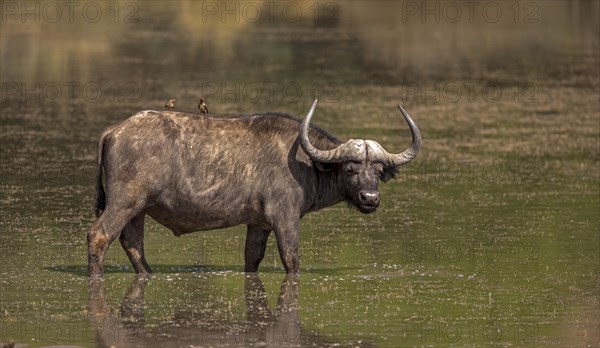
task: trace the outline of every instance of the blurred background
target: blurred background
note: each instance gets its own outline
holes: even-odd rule
[[[341,204],[303,218],[299,321],[296,325],[303,335],[280,336],[277,344],[364,346],[433,345],[490,345],[597,346],[599,338],[599,188],[600,133],[599,74],[600,1],[361,1],[336,2],[314,1],[167,1],[79,2],[0,1],[0,206],[3,214],[0,224],[0,341],[42,345],[60,344],[99,346],[98,323],[91,319],[87,278],[85,234],[92,223],[96,142],[103,129],[144,109],[163,109],[167,99],[176,98],[176,110],[195,112],[200,97],[204,97],[211,114],[230,115],[272,111],[288,112],[302,118],[315,98],[320,100],[313,122],[341,138],[374,138],[390,151],[402,151],[411,138],[394,105],[400,103],[410,112],[424,135],[424,148],[416,160],[402,169],[397,181],[381,186],[383,203],[376,215],[362,215]],[[232,346],[269,341],[259,337],[243,342],[226,334],[218,339],[193,336],[201,328],[245,331],[250,320],[244,299],[243,250],[245,227],[173,237],[165,228],[147,218],[146,255],[156,274],[146,287],[145,314],[129,321],[114,314],[114,325],[137,340],[161,337],[175,346],[211,344]],[[129,262],[118,244],[111,246],[104,291],[108,302],[101,318],[118,311],[134,276]],[[277,301],[284,274],[272,239],[260,274],[272,308]],[[107,345],[128,346],[121,335]]]

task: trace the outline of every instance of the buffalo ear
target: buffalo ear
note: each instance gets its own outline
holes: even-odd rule
[[[336,167],[337,164],[335,163],[327,163],[314,161],[314,163],[318,170],[324,172],[328,172],[332,170]]]
[[[384,182],[386,182],[393,178],[396,178],[396,174],[397,174],[399,170],[399,166],[393,166],[389,167],[385,167],[383,172],[380,178]]]

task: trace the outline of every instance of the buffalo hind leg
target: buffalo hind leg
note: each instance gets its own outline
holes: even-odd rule
[[[87,235],[88,249],[88,276],[99,277],[103,275],[103,265],[105,256],[107,249],[129,222],[133,218],[142,211],[143,206],[131,205],[126,208],[112,204],[108,206],[96,221]]]
[[[260,227],[260,225],[248,225],[247,230],[247,234],[245,244],[245,272],[257,272],[259,265],[263,259],[265,254],[268,238],[271,231]]]
[[[141,274],[147,274],[152,272],[145,259],[144,248],[144,219],[145,213],[143,212],[133,218],[125,227],[122,231],[119,238],[120,243],[132,264],[136,273]]]

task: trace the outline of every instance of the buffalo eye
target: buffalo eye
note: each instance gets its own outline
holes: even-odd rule
[[[384,167],[383,164],[379,163],[375,163],[373,166],[373,170],[375,175],[378,176],[382,176],[384,171]]]
[[[344,165],[344,169],[345,173],[351,176],[356,175],[358,174],[359,170],[358,171],[358,166],[357,164],[352,162],[349,162]]]
[[[373,166],[373,173],[377,176],[381,177],[383,174],[383,164],[381,163],[375,163]]]

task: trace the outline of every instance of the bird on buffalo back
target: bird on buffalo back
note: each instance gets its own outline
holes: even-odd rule
[[[201,114],[208,114],[208,109],[203,98],[201,96],[200,101],[198,105],[198,108]]]
[[[176,99],[169,99],[165,106],[165,109],[169,110],[173,110],[175,107],[175,105]]]

